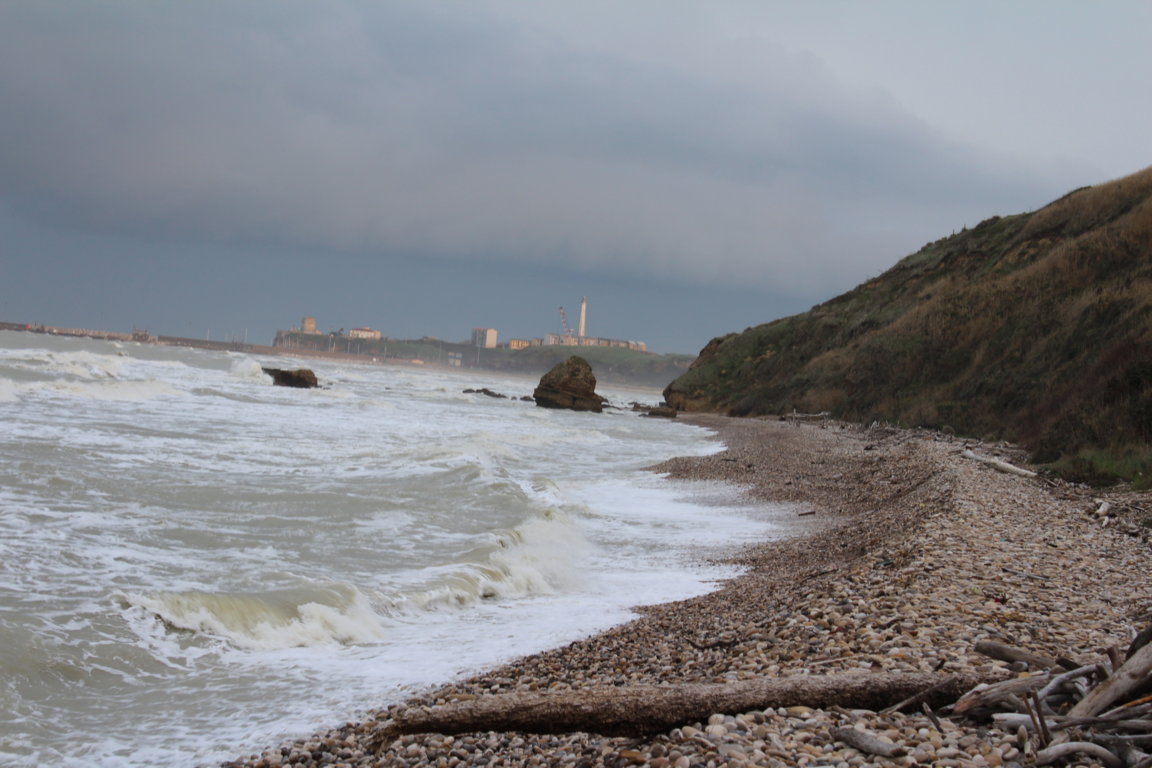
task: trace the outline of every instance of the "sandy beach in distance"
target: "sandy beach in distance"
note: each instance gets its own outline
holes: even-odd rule
[[[1113,496],[1113,516],[1097,516],[1101,491],[1006,473],[966,456],[964,451],[1021,464],[1026,456],[1018,451],[929,432],[839,424],[688,415],[684,420],[713,429],[728,449],[712,456],[674,459],[653,468],[674,478],[732,482],[757,500],[790,503],[785,512],[797,527],[787,538],[747,547],[731,558],[746,571],[707,596],[642,609],[636,621],[441,688],[365,718],[228,764],[236,766],[311,765],[371,766],[464,765],[694,766],[911,765],[996,766],[1027,762],[1014,730],[1005,733],[985,722],[946,717],[938,728],[923,711],[882,713],[802,707],[721,713],[656,734],[609,737],[585,733],[528,734],[487,731],[455,735],[417,734],[379,740],[378,729],[407,710],[519,691],[580,691],[607,686],[723,683],[767,677],[877,672],[992,671],[1007,665],[974,652],[975,642],[991,639],[1042,654],[1095,661],[1106,647],[1123,646],[1152,619],[1152,560],[1145,521],[1152,513],[1148,495]],[[838,725],[863,727],[900,747],[900,756],[879,757],[852,749],[829,734]]]

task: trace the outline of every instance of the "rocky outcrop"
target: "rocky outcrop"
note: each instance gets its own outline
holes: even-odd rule
[[[568,360],[557,365],[542,377],[534,393],[534,400],[539,407],[568,409],[582,411],[602,412],[606,399],[595,392],[596,380],[589,362],[578,356],[572,356]]]
[[[481,394],[492,398],[503,399],[507,399],[508,396],[491,390],[487,388],[481,388],[477,389],[473,388],[465,388],[462,392],[466,394]]]
[[[272,377],[274,385],[298,388],[317,388],[319,384],[316,376],[311,369],[297,369],[293,370],[269,368],[262,368],[263,372]]]

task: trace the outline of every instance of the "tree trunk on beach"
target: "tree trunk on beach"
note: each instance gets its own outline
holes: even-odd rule
[[[643,686],[535,693],[526,692],[492,695],[431,708],[405,710],[381,726],[374,739],[380,746],[403,734],[422,733],[456,734],[488,731],[546,733],[590,732],[606,735],[639,735],[659,732],[681,724],[704,720],[712,714],[801,705],[818,708],[836,705],[847,708],[881,709],[932,688],[926,699],[931,704],[949,703],[979,683],[999,679],[996,675],[882,672],[758,679],[727,684],[689,684],[673,686]]]

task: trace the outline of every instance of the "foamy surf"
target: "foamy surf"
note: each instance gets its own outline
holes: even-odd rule
[[[386,632],[366,597],[353,585],[333,584],[256,593],[221,594],[200,592],[162,593],[125,595],[126,604],[149,611],[168,628],[199,633],[222,640],[238,648],[253,650],[271,650],[307,646],[377,642],[386,638]]]
[[[309,361],[332,390],[304,392],[271,387],[259,367],[290,367],[294,362],[195,350],[0,333],[0,585],[0,645],[0,669],[14,672],[1,681],[0,764],[18,766],[193,766],[211,764],[388,703],[419,689],[573,640],[628,619],[633,606],[700,594],[729,572],[700,563],[700,545],[722,546],[766,531],[743,510],[697,503],[640,469],[666,457],[718,450],[700,429],[620,412],[598,415],[543,411],[527,403],[459,395],[468,386],[512,393],[531,390],[531,381],[481,374]]]
[[[399,611],[455,609],[467,608],[483,600],[503,600],[550,594],[572,588],[579,579],[579,567],[590,546],[578,526],[564,513],[550,510],[510,530],[494,532],[489,543],[465,553],[458,563],[426,569],[426,582],[384,599],[391,608]]]

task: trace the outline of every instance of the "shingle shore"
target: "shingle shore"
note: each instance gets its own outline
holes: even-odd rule
[[[807,533],[746,548],[730,560],[747,570],[707,596],[640,609],[640,618],[617,628],[438,689],[350,724],[227,765],[452,766],[462,765],[699,766],[893,765],[994,766],[1028,762],[1015,733],[1002,733],[985,723],[945,719],[939,731],[926,715],[794,708],[715,714],[706,722],[689,723],[653,738],[611,738],[585,733],[542,735],[486,732],[460,736],[428,734],[402,737],[371,751],[371,733],[398,710],[495,693],[682,682],[721,682],[767,676],[879,670],[988,670],[1005,665],[972,652],[977,640],[991,639],[1055,656],[1096,660],[1104,648],[1128,642],[1133,631],[1152,620],[1152,556],[1145,529],[1132,520],[1097,517],[1098,494],[1080,487],[1005,474],[961,455],[970,443],[930,432],[694,415],[690,421],[715,430],[728,449],[712,456],[674,459],[653,468],[674,478],[725,481],[742,485],[753,499],[793,503],[783,512],[813,529]],[[887,758],[862,753],[834,739],[829,730],[847,724],[897,744],[902,755]],[[978,446],[976,451],[1019,461],[1007,447]]]

